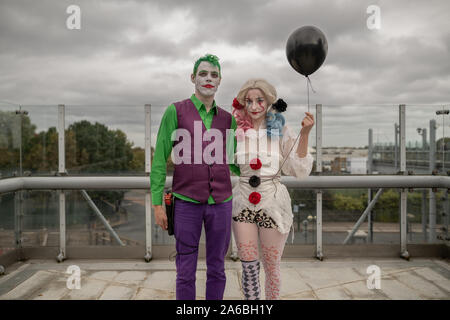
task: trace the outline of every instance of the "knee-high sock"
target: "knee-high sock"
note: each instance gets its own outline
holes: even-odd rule
[[[258,259],[254,261],[242,261],[242,287],[244,295],[246,300],[260,300],[260,286],[259,279],[260,267],[260,263]]]

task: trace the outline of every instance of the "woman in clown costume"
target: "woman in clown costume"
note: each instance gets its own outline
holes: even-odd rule
[[[232,225],[240,259],[242,263],[242,287],[245,298],[249,300],[260,299],[259,273],[261,259],[266,276],[265,287],[265,299],[279,299],[281,282],[280,275],[280,263],[285,243],[293,222],[290,196],[287,189],[280,181],[281,173],[301,179],[308,176],[312,171],[313,158],[308,151],[308,136],[314,124],[314,116],[307,111],[301,123],[300,139],[289,129],[282,114],[288,105],[281,99],[277,99],[276,89],[264,79],[250,79],[242,87],[233,102],[233,114],[237,122],[238,127],[236,131],[237,144],[234,159],[240,170],[239,182],[233,187],[233,218]],[[258,248],[260,244],[262,253]]]

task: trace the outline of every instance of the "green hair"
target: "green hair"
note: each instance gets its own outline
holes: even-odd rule
[[[210,54],[206,54],[206,55],[201,57],[196,61],[194,65],[193,72],[194,77],[196,76],[197,70],[200,63],[204,61],[208,62],[214,66],[218,67],[219,71],[219,76],[221,76],[221,67],[219,62],[219,58],[217,56]]]

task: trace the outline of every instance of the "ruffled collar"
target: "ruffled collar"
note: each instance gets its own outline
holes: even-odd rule
[[[267,134],[267,130],[266,121],[263,121],[260,126],[258,130],[253,129],[255,128],[250,128],[245,131],[245,136],[250,137],[248,138],[254,139],[258,137],[259,135],[259,138],[265,137]]]

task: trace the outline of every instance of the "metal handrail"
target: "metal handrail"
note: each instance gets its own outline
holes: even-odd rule
[[[299,189],[336,189],[343,188],[347,189],[370,188],[441,188],[450,189],[450,177],[426,175],[418,176],[390,175],[364,176],[366,175],[353,175],[351,176],[311,176],[300,179],[289,176],[282,176],[280,181],[288,187]],[[22,190],[84,190],[139,189],[150,190],[150,180],[148,176],[65,176],[56,176],[54,177],[17,177],[0,179],[0,194]],[[168,176],[166,180],[166,186],[172,185],[172,177]],[[238,177],[233,176],[231,179],[233,185],[238,182]]]

